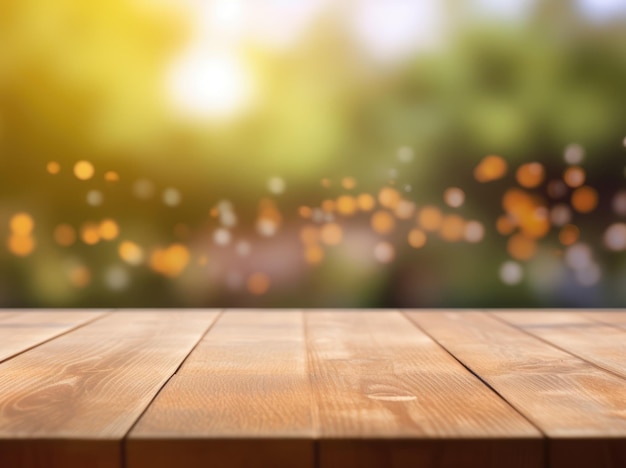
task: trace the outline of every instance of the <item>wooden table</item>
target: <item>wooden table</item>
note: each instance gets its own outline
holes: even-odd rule
[[[610,311],[303,311],[219,310],[0,311],[0,467],[129,467],[398,467],[405,468],[626,467],[626,312]]]

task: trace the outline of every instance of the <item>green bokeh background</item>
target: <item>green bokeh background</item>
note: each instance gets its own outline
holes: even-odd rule
[[[10,0],[0,4],[0,234],[6,238],[11,214],[26,210],[36,219],[37,250],[27,258],[16,258],[5,248],[0,249],[0,304],[7,306],[223,306],[360,307],[623,306],[626,299],[626,264],[623,254],[607,252],[602,243],[603,229],[618,218],[611,210],[611,196],[624,185],[626,118],[626,17],[623,11],[600,19],[584,14],[575,1],[537,1],[524,18],[508,22],[494,18],[468,15],[465,2],[447,2],[448,35],[443,48],[411,54],[387,66],[368,58],[347,32],[339,14],[331,8],[317,17],[292,49],[277,52],[248,40],[240,49],[254,70],[261,90],[255,106],[234,120],[221,122],[189,121],[177,118],[164,100],[159,79],[164,68],[189,37],[189,18],[168,4],[147,11],[128,1]],[[602,268],[602,280],[592,287],[580,288],[565,269],[545,288],[533,277],[554,267],[555,232],[546,239],[540,256],[525,266],[525,280],[517,286],[503,285],[497,271],[507,259],[506,240],[494,230],[502,193],[515,183],[513,177],[482,185],[473,179],[472,170],[484,155],[501,154],[513,167],[528,161],[542,161],[550,178],[560,177],[564,168],[563,151],[571,142],[584,146],[588,182],[600,192],[600,205],[594,213],[574,219]],[[357,178],[359,191],[374,193],[390,179],[389,170],[397,170],[397,187],[411,186],[408,197],[419,205],[442,204],[442,192],[449,186],[463,187],[468,197],[462,214],[485,223],[485,240],[478,245],[452,244],[435,239],[418,252],[399,241],[406,232],[398,229],[396,260],[387,266],[359,262],[370,252],[353,253],[341,246],[329,250],[322,265],[312,268],[291,259],[297,255],[298,206],[316,204],[341,192],[337,184],[345,175]],[[238,232],[251,236],[259,197],[267,196],[266,181],[275,174],[285,179],[288,190],[275,200],[285,218],[283,240],[259,240],[254,244],[256,267],[276,270],[269,293],[259,298],[224,285],[223,279],[237,269],[217,255],[209,256],[207,268],[190,267],[177,279],[163,278],[146,267],[128,268],[131,282],[125,290],[112,292],[102,280],[102,271],[117,261],[116,244],[59,248],[52,240],[52,230],[59,221],[79,225],[85,220],[112,217],[119,221],[123,235],[147,246],[181,242],[197,245],[204,234],[210,244],[210,208],[221,199],[232,200],[241,221]],[[106,170],[116,170],[122,178],[114,188],[100,179],[89,182],[89,189],[101,189],[107,202],[99,208],[84,203],[87,184],[72,177],[71,166],[82,158],[93,162],[99,176]],[[181,189],[184,202],[173,211],[158,200],[141,201],[130,197],[130,183],[140,177],[153,181],[158,190],[171,186]],[[77,290],[62,277],[63,266],[69,261],[80,261],[91,270],[91,284]],[[416,158],[409,164],[401,164],[396,156],[400,146],[412,147]],[[62,164],[61,174],[53,177],[44,170],[51,159]],[[173,228],[183,222],[193,233],[184,239]],[[329,190],[319,186],[323,177],[335,182]]]

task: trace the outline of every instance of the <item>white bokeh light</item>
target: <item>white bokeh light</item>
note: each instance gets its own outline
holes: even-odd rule
[[[614,19],[616,17],[622,16],[626,15],[626,2],[623,0],[578,0],[579,7],[584,15],[592,19],[601,21]]]
[[[214,51],[199,47],[187,51],[177,58],[172,65],[167,76],[167,87],[168,95],[176,109],[187,116],[197,118],[229,118],[238,114],[251,104],[253,96],[253,86],[250,72],[242,61],[233,53]]]
[[[358,43],[375,59],[384,62],[391,62],[401,59],[417,51],[428,51],[436,49],[442,44],[444,38],[445,20],[445,4],[437,0],[423,0],[419,1],[399,0],[389,0],[384,2],[377,0],[361,0],[356,3],[356,8],[348,16],[352,30]]]
[[[213,240],[216,244],[220,246],[224,246],[230,244],[232,236],[230,231],[225,228],[219,228],[214,231],[213,236]]]
[[[514,261],[505,261],[501,266],[499,271],[499,275],[502,282],[507,285],[516,285],[520,283],[523,279],[524,273],[522,268],[520,264]]]
[[[519,22],[526,19],[535,5],[536,0],[473,0],[470,4],[471,11],[480,16],[485,16],[491,18],[495,18],[512,22]]]
[[[270,178],[267,183],[268,190],[273,194],[278,195],[284,193],[286,187],[286,183],[284,179],[280,177],[275,176]]]
[[[626,250],[626,223],[614,223],[608,227],[605,231],[604,236],[604,243],[607,248],[614,251],[622,251]]]

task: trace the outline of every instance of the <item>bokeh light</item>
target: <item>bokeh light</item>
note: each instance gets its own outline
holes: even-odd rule
[[[119,225],[115,220],[111,219],[105,219],[100,223],[99,230],[99,234],[101,238],[108,241],[113,240],[117,238],[119,234]]]
[[[575,190],[572,194],[571,202],[574,209],[581,213],[588,213],[594,210],[598,203],[598,194],[596,190],[592,187],[588,186],[583,186]]]
[[[564,151],[564,161],[571,165],[576,165],[581,164],[585,155],[585,150],[581,145],[576,143],[572,143],[567,146]]]
[[[582,168],[577,166],[573,166],[566,169],[564,173],[563,178],[566,184],[571,188],[575,188],[579,187],[584,184],[586,176],[585,172]]]
[[[465,229],[464,236],[466,241],[472,243],[477,243],[482,241],[485,234],[485,230],[484,226],[481,222],[474,220],[465,223]]]
[[[184,271],[188,264],[190,259],[189,251],[187,247],[181,244],[176,243],[164,248],[158,248],[153,251],[150,257],[150,267],[156,272],[168,277],[177,277]]]
[[[409,245],[414,248],[419,248],[423,247],[426,243],[427,239],[426,234],[420,229],[415,228],[410,231],[408,235],[408,239]]]
[[[10,218],[9,225],[10,230],[14,235],[21,236],[27,236],[31,234],[35,225],[32,216],[27,213],[22,212],[15,214]]]
[[[342,5],[324,0],[296,2],[248,2],[220,0],[201,2],[42,2],[27,0],[0,5],[0,100],[1,230],[0,306],[106,307],[255,306],[292,307],[623,306],[626,296],[618,281],[626,275],[626,142],[624,138],[626,59],[622,51],[626,14],[619,1],[584,0],[546,5],[530,1],[417,2],[356,0]]]
[[[463,239],[465,231],[465,222],[461,216],[452,214],[444,217],[442,221],[440,233],[442,237],[446,240],[450,242],[457,242]]]
[[[55,161],[51,161],[46,165],[46,169],[49,174],[54,175],[58,174],[60,172],[61,168],[59,163]]]
[[[484,157],[474,170],[474,176],[478,182],[490,182],[502,178],[506,174],[508,167],[507,163],[502,157],[494,155]]]
[[[266,274],[262,273],[254,273],[248,278],[247,283],[247,287],[251,294],[260,295],[266,294],[269,289],[270,285],[270,279]]]
[[[184,115],[196,118],[223,118],[233,116],[245,109],[251,102],[254,93],[252,80],[245,64],[236,56],[219,51],[199,48],[187,51],[173,63],[168,73],[166,87],[174,108]]]
[[[320,233],[320,238],[323,243],[330,246],[334,246],[340,244],[343,237],[343,233],[342,229],[339,224],[335,223],[327,223],[322,226]]]
[[[453,208],[458,208],[462,206],[465,200],[465,193],[460,188],[452,187],[447,189],[444,193],[444,199],[447,205]]]
[[[56,243],[61,246],[66,247],[73,245],[76,241],[77,236],[76,231],[73,226],[65,223],[61,223],[55,227],[53,236]]]
[[[104,201],[104,197],[101,191],[97,190],[91,190],[87,193],[86,200],[87,204],[91,206],[98,206],[102,205]]]
[[[580,235],[580,231],[577,226],[570,224],[565,224],[559,232],[559,240],[564,246],[568,246],[574,244],[578,240]]]
[[[35,241],[33,237],[26,235],[12,234],[8,239],[7,246],[9,251],[13,254],[19,257],[23,257],[27,256],[31,254],[35,248]]]
[[[420,211],[418,215],[418,223],[424,230],[429,231],[435,231],[439,229],[442,223],[443,219],[442,213],[439,208],[432,206],[424,206]]]
[[[85,181],[90,179],[94,176],[95,170],[92,162],[82,160],[75,163],[73,170],[75,177],[80,180]]]
[[[377,260],[381,263],[390,263],[394,260],[395,256],[395,250],[392,244],[388,242],[379,242],[374,249],[374,255]]]
[[[124,241],[119,244],[118,251],[120,258],[129,264],[135,266],[141,264],[144,260],[144,251],[142,247],[135,243],[131,241]]]
[[[169,187],[163,191],[162,198],[165,205],[172,207],[178,206],[181,203],[182,197],[179,191],[175,188]]]
[[[604,242],[607,248],[614,251],[622,251],[626,250],[626,224],[622,223],[614,223],[607,228],[604,234]]]
[[[503,263],[499,271],[501,281],[507,285],[514,285],[518,284],[522,281],[523,277],[523,270],[519,263],[512,261],[508,261]]]
[[[539,186],[543,182],[545,175],[545,171],[542,165],[537,162],[532,162],[521,165],[517,170],[516,175],[516,179],[519,185],[526,188],[533,188]]]
[[[381,210],[374,212],[371,218],[371,225],[374,231],[379,234],[388,234],[392,232],[395,228],[396,223],[394,217],[387,211]]]

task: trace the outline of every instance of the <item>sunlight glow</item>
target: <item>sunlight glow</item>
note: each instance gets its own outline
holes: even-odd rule
[[[356,3],[357,8],[349,16],[353,32],[358,42],[374,59],[384,62],[394,61],[405,57],[416,51],[430,51],[439,47],[444,39],[444,10],[441,2],[430,0],[415,1],[393,0],[382,2],[375,0],[361,0]]]
[[[253,94],[251,77],[243,62],[235,55],[230,53],[210,51],[198,48],[184,53],[175,61],[167,76],[167,84],[168,92],[173,104],[181,113],[193,118],[218,118],[222,119],[232,117],[244,110],[251,102]]]

